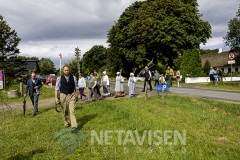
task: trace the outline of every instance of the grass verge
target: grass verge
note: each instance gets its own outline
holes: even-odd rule
[[[217,85],[210,83],[202,85],[197,86],[197,88],[211,89],[215,90],[219,90],[234,91],[239,91],[240,93],[240,83],[236,83],[236,82],[232,84],[230,83],[217,84]]]
[[[40,97],[41,99],[45,99],[54,97],[54,88],[55,87],[51,88],[46,85],[43,85],[41,88],[42,95],[41,93]],[[10,98],[8,97],[8,93],[6,92],[1,91],[0,94],[0,99],[1,97],[3,101],[4,100],[6,103],[13,102],[22,102],[23,100],[23,96],[19,96],[18,98]],[[16,85],[12,85],[9,89],[10,90],[18,90],[19,92],[19,85],[15,84]],[[26,87],[26,86],[24,84],[23,89],[24,92]],[[27,96],[27,100],[30,100],[28,94]]]

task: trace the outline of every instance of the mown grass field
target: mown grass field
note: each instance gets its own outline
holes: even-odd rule
[[[220,83],[216,85],[211,83],[206,84],[202,85],[199,85],[197,88],[211,89],[216,90],[222,90],[235,91],[239,91],[240,93],[240,82],[234,82],[233,84],[229,83],[224,83],[222,84]]]
[[[78,103],[76,110],[77,120],[79,125],[78,129],[86,135],[72,153],[67,152],[67,149],[62,147],[60,143],[53,136],[64,128],[61,113],[56,113],[52,106],[43,107],[39,109],[40,114],[35,117],[31,117],[31,110],[27,110],[27,114],[24,118],[22,111],[15,111],[5,117],[5,119],[0,112],[0,146],[1,150],[0,155],[0,159],[21,159],[25,160],[32,159],[99,159],[132,159],[136,160],[143,159],[207,159],[239,159],[240,153],[240,105],[203,99],[169,95],[165,98],[165,102],[164,106],[160,97],[150,97],[147,103],[141,98],[129,98],[99,101],[88,103]],[[142,145],[129,143],[125,145],[118,145],[118,135],[112,133],[110,139],[113,143],[112,145],[98,144],[96,140],[94,144],[91,143],[91,132],[94,131],[100,135],[100,131],[106,130],[117,130],[132,131],[137,130],[139,135],[143,135],[145,130],[150,131],[159,130],[164,131],[168,130],[172,131],[176,130],[180,133],[186,132],[186,145],[179,142],[177,145],[172,144],[173,136],[168,139],[169,144],[164,144],[164,136],[161,134],[163,142],[159,145],[149,144],[146,139]],[[128,136],[123,134],[123,138]]]
[[[54,88],[55,87],[51,88],[46,85],[43,85],[41,88],[42,95],[41,93],[40,98],[42,99],[51,98],[55,96],[54,92]],[[2,99],[3,100],[7,103],[12,102],[22,102],[23,100],[23,96],[19,96],[18,98],[8,98],[8,94],[6,90],[6,92],[1,91],[0,94],[0,95]],[[10,86],[11,87],[7,90],[18,90],[19,92],[19,84],[17,84]],[[30,100],[28,93],[26,99],[26,100]],[[24,84],[23,89],[23,94],[24,92],[26,87]]]

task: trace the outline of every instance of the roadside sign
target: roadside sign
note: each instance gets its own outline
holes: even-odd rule
[[[156,88],[157,92],[162,92],[162,88],[165,90],[163,91],[168,91],[168,85],[166,84],[160,85],[162,84],[158,85],[157,86]]]
[[[230,60],[229,59],[228,64],[235,64],[235,60]]]
[[[231,52],[228,54],[228,59],[230,60],[234,60],[236,56],[235,53]]]

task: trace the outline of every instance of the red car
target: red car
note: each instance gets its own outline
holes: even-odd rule
[[[47,77],[46,82],[46,84],[49,85],[52,83],[52,85],[56,85],[56,81],[58,77],[59,76],[53,75],[55,74],[51,74]]]

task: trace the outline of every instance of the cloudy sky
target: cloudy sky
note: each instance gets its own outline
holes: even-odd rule
[[[109,46],[106,42],[107,38],[107,32],[125,9],[136,0],[55,0],[41,0],[37,1],[31,0],[0,0],[0,13],[11,27],[17,31],[18,35],[22,39],[19,45],[21,55],[51,58],[54,62],[56,68],[59,68],[59,53],[61,52],[63,57],[62,62],[63,64],[68,62],[74,58],[74,52],[76,47],[80,48],[83,55],[87,51],[94,45],[100,45]],[[212,27],[212,37],[206,45],[201,45],[202,48],[208,49],[223,48],[224,51],[229,49],[223,44],[223,38],[226,34],[227,30],[227,24],[236,14],[239,4],[239,0],[198,0],[200,13],[203,14],[202,19],[209,22]]]

